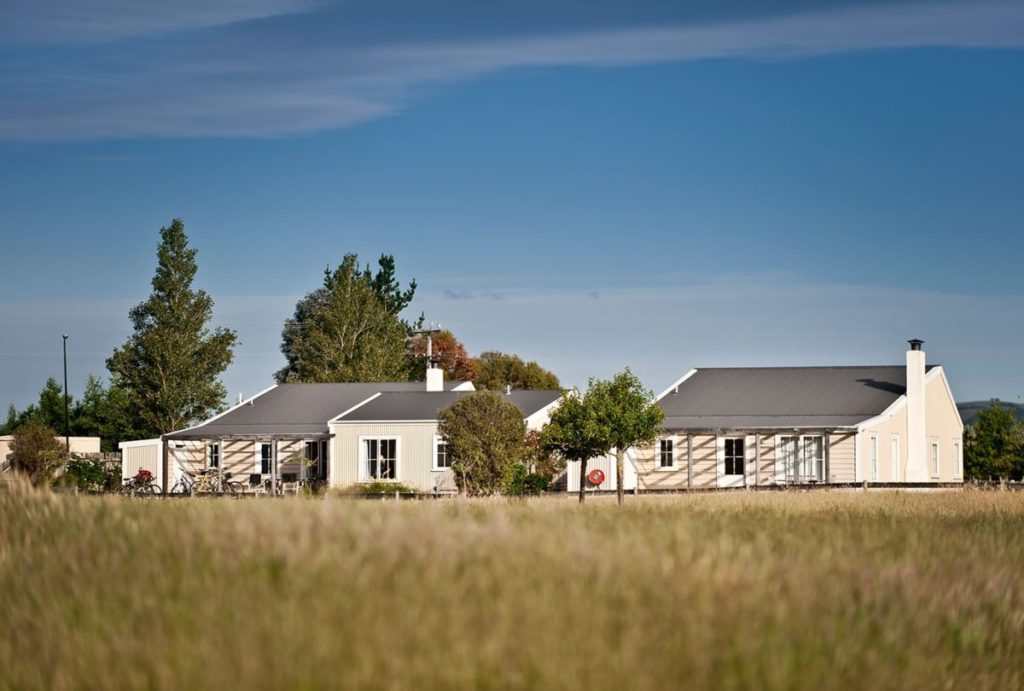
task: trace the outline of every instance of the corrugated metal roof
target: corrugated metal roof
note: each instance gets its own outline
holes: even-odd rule
[[[405,392],[385,393],[345,415],[337,422],[396,421],[435,420],[440,411],[471,392],[457,392],[431,393],[418,391],[416,392]],[[563,393],[558,390],[515,390],[510,393],[501,395],[521,409],[524,417],[528,417],[557,400]]]
[[[906,392],[906,368],[902,366],[852,366],[846,367],[717,368],[699,369],[679,386],[678,393],[669,392],[659,402],[665,413],[665,429],[755,429],[803,427],[849,427],[880,414]]]
[[[282,384],[253,399],[252,404],[242,405],[217,418],[195,428],[165,435],[170,439],[195,439],[255,435],[323,435],[328,433],[328,421],[380,392],[415,391],[421,393],[426,385],[422,382],[381,382],[375,383],[318,383]],[[464,383],[460,381],[445,381],[445,387],[449,390]]]

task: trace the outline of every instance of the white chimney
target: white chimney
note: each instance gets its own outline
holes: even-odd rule
[[[925,482],[929,481],[925,419],[926,414],[925,397],[925,378],[926,356],[922,348],[923,342],[919,339],[909,340],[910,348],[906,353],[907,441],[907,450],[904,463],[904,480],[908,482]]]
[[[426,390],[429,392],[439,392],[444,390],[444,376],[443,369],[437,367],[438,360],[433,356],[432,347],[432,339],[428,334],[427,343],[427,359],[426,382]]]

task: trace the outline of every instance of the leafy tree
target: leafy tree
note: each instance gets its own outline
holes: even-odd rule
[[[1024,424],[1018,423],[1013,412],[1002,406],[999,401],[993,400],[989,408],[980,412],[974,424],[966,429],[964,449],[965,474],[969,479],[986,480],[992,478],[1002,478],[1020,480],[1024,474]]]
[[[17,426],[18,422],[18,411],[13,403],[9,404],[6,421],[0,428],[0,434],[5,435],[11,434]]]
[[[584,503],[588,460],[593,458],[607,455],[612,447],[606,430],[602,425],[597,404],[589,392],[581,397],[576,390],[563,398],[559,406],[554,409],[547,424],[542,432],[543,447],[550,453],[556,454],[566,461],[578,462],[580,470],[579,479],[579,502]]]
[[[65,405],[63,388],[54,377],[49,377],[40,393],[38,404],[38,422],[54,430],[58,430],[63,434],[65,425]],[[69,399],[68,403],[69,409],[72,403]]]
[[[279,382],[404,381],[409,378],[409,364],[406,352],[407,325],[389,311],[373,286],[373,279],[368,272],[360,272],[356,254],[348,254],[335,271],[326,276],[323,287],[308,295],[297,305],[295,317],[286,322],[282,349],[289,361],[287,366],[275,375]]]
[[[555,374],[543,368],[536,362],[524,362],[519,356],[498,352],[491,351],[482,353],[474,362],[476,386],[481,389],[500,390],[510,386],[514,389],[555,389],[560,388],[559,380]]]
[[[28,422],[14,431],[8,463],[13,471],[25,474],[34,485],[38,486],[51,483],[56,470],[63,462],[67,454],[63,442],[58,440],[53,429],[36,422]]]
[[[416,289],[415,280],[403,292],[394,277],[394,258],[383,254],[378,261],[379,269],[375,275],[368,266],[360,272],[357,255],[349,253],[335,270],[325,269],[323,284],[297,302],[293,316],[284,323],[281,349],[287,364],[274,375],[278,382],[393,381],[408,379],[411,371],[406,353],[406,341],[413,327],[399,318],[399,314],[411,301]]]
[[[452,405],[438,413],[439,433],[447,442],[455,477],[460,493],[473,496],[494,494],[507,488],[515,479],[516,466],[522,465],[526,427],[521,409],[499,393],[491,391],[480,391],[462,397]]]
[[[75,435],[100,437],[102,450],[107,452],[116,450],[119,442],[144,436],[145,431],[136,429],[133,422],[137,417],[132,407],[130,392],[116,380],[108,387],[97,377],[90,374],[82,398],[75,407],[72,414],[72,430]]]
[[[232,361],[238,335],[232,330],[224,328],[208,329],[214,301],[205,291],[193,289],[192,285],[198,268],[196,261],[197,250],[189,247],[183,224],[178,218],[170,226],[160,229],[161,241],[157,251],[158,265],[152,283],[153,292],[147,300],[129,311],[134,333],[107,361],[108,370],[130,394],[140,430],[153,435],[167,433],[208,416],[223,406],[226,392],[219,378]]]
[[[660,433],[664,415],[662,410],[653,400],[653,393],[643,387],[642,382],[627,368],[609,380],[592,382],[588,391],[588,397],[596,407],[599,425],[604,429],[611,447],[615,450],[616,460],[617,500],[621,506],[623,500],[624,458],[626,450],[633,446],[652,443]]]
[[[438,359],[439,367],[444,370],[446,378],[450,380],[473,381],[475,377],[475,368],[473,359],[469,357],[463,345],[459,342],[451,331],[443,330],[431,335],[433,355]],[[420,335],[409,341],[409,351],[412,362],[411,367],[414,380],[419,380],[423,378],[427,351],[427,335]]]
[[[535,430],[529,430],[526,435],[524,443],[524,462],[530,473],[542,477],[549,483],[565,468],[565,460],[561,455],[551,452],[545,445],[543,432]]]

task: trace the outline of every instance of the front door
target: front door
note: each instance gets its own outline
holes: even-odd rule
[[[719,440],[718,459],[718,478],[717,486],[722,487],[744,487],[744,474],[746,467],[745,437],[727,437]]]

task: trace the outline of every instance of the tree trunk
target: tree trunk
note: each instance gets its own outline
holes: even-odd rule
[[[624,451],[617,448],[616,451],[616,463],[617,499],[618,505],[622,505],[624,500],[624,490],[623,486],[624,470]]]
[[[586,476],[587,460],[580,461],[579,495],[579,503],[584,503],[585,497]]]

